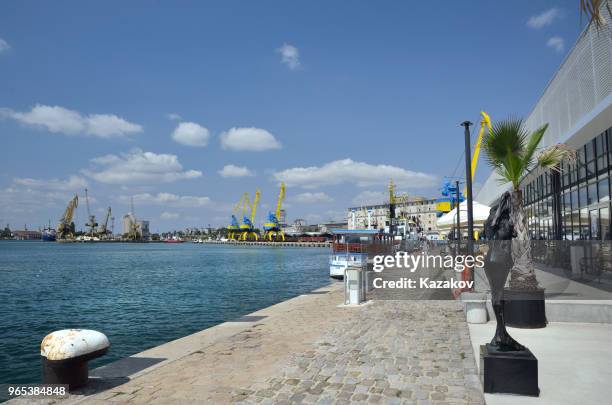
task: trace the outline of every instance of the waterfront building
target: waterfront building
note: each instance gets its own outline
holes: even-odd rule
[[[397,203],[395,212],[398,219],[404,218],[413,221],[422,232],[427,233],[433,233],[437,232],[436,218],[437,220],[436,200],[428,198],[415,198],[402,201]],[[389,204],[383,204],[379,204],[348,208],[347,217],[348,229],[374,229],[383,230],[389,227]]]
[[[139,220],[137,221],[139,232],[140,230],[141,237],[147,239],[150,237],[149,221],[145,220]]]
[[[43,234],[39,231],[26,230],[28,229],[25,230],[18,230],[12,231],[13,238],[19,240],[40,240]]]
[[[610,240],[610,235],[612,143],[612,24],[608,13],[601,13],[608,22],[600,31],[594,26],[584,30],[578,40],[545,89],[532,111],[523,123],[530,132],[548,122],[549,126],[541,143],[542,148],[563,142],[577,151],[577,164],[563,162],[560,166],[561,171],[536,169],[524,177],[521,184],[531,236],[536,239],[575,240]],[[493,173],[476,196],[476,200],[487,205],[493,204],[510,185],[500,185],[497,174]]]

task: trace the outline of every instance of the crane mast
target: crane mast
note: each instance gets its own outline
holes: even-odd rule
[[[284,241],[285,237],[283,232],[280,226],[280,217],[281,213],[282,203],[285,197],[285,184],[281,183],[280,189],[278,197],[276,206],[276,210],[274,214],[270,212],[268,215],[267,221],[264,225],[264,239],[271,240],[280,238]]]
[[[88,190],[86,187],[85,190],[86,205],[88,217],[88,221],[85,225],[89,228],[89,235],[93,237],[96,231],[98,224],[95,219],[95,215],[91,214],[88,196]]]
[[[74,213],[74,211],[78,206],[78,195],[74,194],[76,195],[69,201],[64,213],[61,218],[57,228],[58,238],[61,239],[66,239],[73,238],[74,236],[71,230],[71,225]]]
[[[102,236],[106,236],[108,232],[108,222],[112,214],[111,208],[110,205],[107,209],[107,213],[106,214],[105,219],[101,226],[100,225],[99,234]]]

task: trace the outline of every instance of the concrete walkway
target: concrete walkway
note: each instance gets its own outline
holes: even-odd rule
[[[72,395],[61,403],[103,404],[111,402],[149,404],[240,403],[332,403],[361,402],[399,404],[485,404],[464,315],[460,304],[453,301],[379,301],[360,307],[342,307],[337,305],[343,301],[342,283],[336,284],[259,311],[236,322],[229,322],[150,350],[95,371],[96,378],[88,389]],[[129,364],[150,365],[143,369],[130,370]]]
[[[538,359],[540,396],[539,398],[499,394],[485,394],[487,405],[596,405],[612,403],[612,370],[610,366],[612,362],[612,325],[606,324],[556,323],[551,322],[544,329],[526,329],[508,328],[511,335],[521,343],[527,346]],[[474,350],[478,350],[479,346],[490,341],[495,332],[495,321],[486,324],[468,325]]]

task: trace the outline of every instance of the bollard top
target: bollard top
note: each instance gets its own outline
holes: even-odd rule
[[[111,345],[108,339],[103,333],[97,331],[85,329],[65,329],[52,332],[42,340],[40,349],[41,356],[45,357],[49,360],[64,360],[78,357],[95,352],[106,349]]]

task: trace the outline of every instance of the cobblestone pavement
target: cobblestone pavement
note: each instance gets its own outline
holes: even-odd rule
[[[357,310],[356,316],[345,319],[339,319],[332,329],[324,334],[311,349],[294,356],[279,375],[259,384],[254,384],[245,390],[235,390],[233,400],[243,403],[279,404],[300,402],[322,404],[353,402],[431,405],[456,404],[485,404],[465,320],[460,304],[449,301],[379,301]]]
[[[342,307],[343,295],[342,284],[338,283],[324,289],[256,312],[252,322],[233,323],[221,331],[212,329],[182,339],[181,346],[187,354],[148,372],[144,372],[132,378],[99,381],[61,401],[62,405],[74,403],[101,404],[118,403],[158,404],[291,403],[310,403],[325,404],[350,402],[429,405],[484,404],[482,390],[477,374],[475,361],[461,304],[455,301],[427,300],[381,300],[357,307]],[[422,292],[416,291],[413,296],[423,297]],[[54,403],[47,400],[36,403]]]

